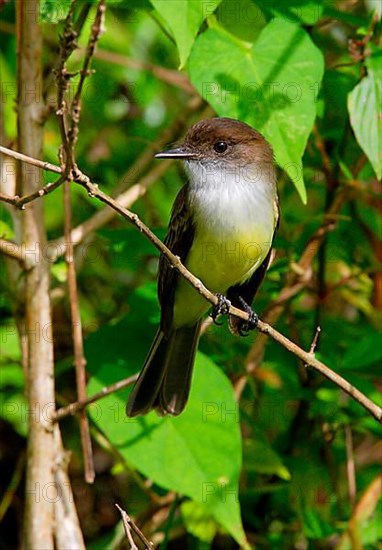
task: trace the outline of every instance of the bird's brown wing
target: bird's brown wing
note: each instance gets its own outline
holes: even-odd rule
[[[176,198],[173,206],[167,234],[164,241],[167,247],[184,263],[191,247],[194,237],[194,223],[188,205],[188,183],[179,192]],[[159,260],[158,281],[158,295],[161,306],[162,315],[161,320],[161,327],[165,333],[169,331],[172,322],[174,299],[177,281],[179,274],[177,270],[173,268],[165,256],[161,255]]]

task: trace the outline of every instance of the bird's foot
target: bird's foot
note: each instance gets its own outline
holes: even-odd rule
[[[249,315],[249,320],[241,322],[239,327],[238,332],[241,336],[248,336],[249,331],[256,329],[257,325],[258,325],[259,317],[245,301],[245,300],[238,295],[238,299],[243,310]]]
[[[220,294],[216,294],[217,300],[218,298],[218,304],[214,305],[210,314],[210,316],[215,324],[221,326],[219,325],[223,325],[217,321],[217,317],[220,315],[227,315],[229,314],[229,310],[231,303],[224,295]]]

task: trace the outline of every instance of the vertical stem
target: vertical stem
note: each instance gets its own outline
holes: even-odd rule
[[[71,232],[72,228],[71,217],[71,205],[70,188],[71,182],[66,181],[64,185],[65,238],[66,242],[66,249],[65,258],[67,266],[67,275],[70,306],[72,327],[72,334],[74,353],[74,360],[76,376],[77,394],[78,401],[82,401],[86,400],[86,361],[84,353],[81,317],[78,298],[76,273],[75,268],[73,244],[71,241]],[[84,463],[85,478],[88,483],[93,483],[95,475],[92,453],[92,449],[89,425],[86,409],[79,412],[79,417],[81,441]]]
[[[44,256],[46,239],[43,217],[43,201],[34,201],[26,207],[22,217],[22,238],[25,246],[27,263],[25,278],[25,301],[27,352],[28,446],[27,444],[26,500],[24,527],[26,548],[48,550],[54,547],[53,526],[53,506],[54,496],[48,492],[54,490],[54,442],[50,416],[54,411],[54,370],[51,307],[49,294],[50,286],[50,277],[49,266]],[[41,67],[42,33],[38,23],[39,0],[16,2],[17,9],[18,69],[18,141],[19,151],[37,158],[42,158],[43,128],[42,72]],[[41,170],[36,167],[23,163],[19,165],[18,180],[18,188],[21,194],[31,194],[43,185]]]

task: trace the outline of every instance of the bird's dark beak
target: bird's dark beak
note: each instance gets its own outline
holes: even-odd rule
[[[156,154],[154,158],[163,159],[177,159],[181,160],[183,159],[188,160],[196,158],[196,154],[185,147],[179,147],[177,148],[161,152]]]

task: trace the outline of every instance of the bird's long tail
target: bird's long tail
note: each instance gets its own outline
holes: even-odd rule
[[[161,414],[177,415],[182,412],[187,402],[190,388],[193,366],[199,338],[200,328],[200,321],[196,325],[172,330],[166,335],[163,330],[159,329],[152,344],[141,373],[129,398],[125,413],[130,417],[148,413],[151,409],[155,409]]]

